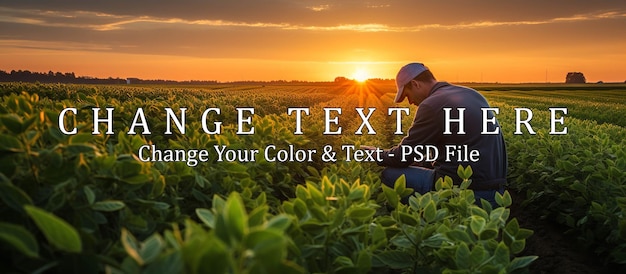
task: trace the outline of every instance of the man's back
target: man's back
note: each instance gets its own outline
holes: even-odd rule
[[[440,154],[435,163],[436,178],[450,175],[457,183],[461,180],[456,174],[459,163],[464,166],[471,165],[473,170],[472,183],[471,189],[479,189],[486,187],[493,190],[494,186],[486,186],[491,183],[500,184],[505,183],[507,168],[505,144],[501,131],[497,134],[486,134],[486,132],[495,132],[500,124],[488,122],[484,130],[484,119],[489,121],[495,116],[491,110],[483,117],[483,109],[490,107],[484,97],[476,91],[467,87],[452,85],[441,81],[433,89],[432,94],[420,104],[415,119],[415,123],[430,123],[428,128],[432,133],[426,135],[421,142],[437,146]],[[476,157],[469,157],[472,150],[477,150]],[[463,113],[463,122],[459,121],[459,112]],[[448,109],[448,121],[446,121],[446,109]],[[419,130],[414,134],[422,134],[423,130]],[[462,132],[460,127],[463,123]]]

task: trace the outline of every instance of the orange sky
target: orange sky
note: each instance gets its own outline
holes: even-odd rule
[[[283,1],[279,0],[243,1],[51,1],[23,0],[19,1],[0,1],[0,70],[17,70],[74,72],[80,76],[156,79],[236,81],[241,80],[292,80],[331,81],[337,76],[352,77],[357,70],[366,71],[372,78],[394,78],[397,70],[408,62],[425,62],[439,79],[456,82],[563,82],[568,71],[582,71],[589,81],[622,82],[626,80],[626,2],[622,1],[540,0],[512,1],[477,0],[419,1],[386,0],[368,1]]]

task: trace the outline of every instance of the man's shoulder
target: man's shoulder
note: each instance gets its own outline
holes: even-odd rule
[[[442,88],[446,89],[457,90],[467,90],[476,92],[476,90],[470,87],[462,85],[447,83],[449,82],[438,82],[442,84]]]
[[[435,92],[431,95],[437,95],[432,99],[435,99],[440,100],[436,97],[446,97],[452,94],[456,96],[461,96],[465,97],[470,96],[476,96],[481,94],[476,90],[470,87],[461,85],[452,84],[445,82],[439,82],[443,84],[440,86],[439,90],[444,92]]]
[[[464,106],[477,101],[475,100],[483,101],[482,96],[479,92],[472,88],[465,86],[452,84],[445,82],[438,82],[435,86],[436,90],[428,97],[424,100],[420,106],[424,105],[432,107],[437,109],[441,108],[445,106]]]

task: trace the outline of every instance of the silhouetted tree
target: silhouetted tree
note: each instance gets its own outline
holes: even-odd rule
[[[583,73],[581,72],[569,72],[566,77],[566,79],[565,83],[586,83],[586,79]]]

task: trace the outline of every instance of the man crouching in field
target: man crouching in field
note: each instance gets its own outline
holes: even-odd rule
[[[480,93],[470,88],[437,81],[429,69],[421,63],[410,63],[401,68],[396,77],[397,94],[394,101],[400,104],[406,97],[411,104],[418,106],[412,125],[400,144],[384,151],[378,164],[386,167],[382,173],[382,182],[391,188],[401,175],[405,175],[407,186],[422,194],[434,190],[434,183],[445,176],[451,177],[456,185],[462,181],[457,174],[458,165],[471,165],[473,172],[470,188],[474,191],[478,206],[481,198],[489,201],[492,205],[496,205],[494,197],[496,192],[503,193],[506,181],[507,169],[507,158],[504,140],[497,121],[486,100]],[[431,146],[435,152],[435,161],[431,164],[417,163],[413,160],[427,159],[418,149]],[[361,146],[362,149],[377,149],[370,146]]]

